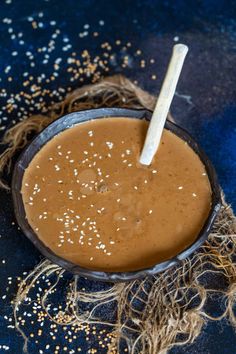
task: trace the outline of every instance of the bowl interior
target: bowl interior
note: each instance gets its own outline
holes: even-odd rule
[[[94,119],[100,119],[106,117],[125,117],[129,118],[150,120],[152,113],[146,110],[138,110],[115,108],[101,108],[71,113],[56,120],[43,130],[24,150],[16,162],[13,173],[12,184],[12,193],[15,215],[18,223],[24,233],[45,257],[49,259],[53,262],[73,273],[97,280],[117,282],[118,281],[127,281],[143,277],[149,275],[153,275],[166,269],[177,263],[197,250],[206,239],[221,205],[220,189],[217,180],[216,174],[211,163],[203,151],[190,135],[183,129],[168,120],[164,127],[171,131],[189,144],[189,145],[197,154],[205,166],[206,171],[211,185],[212,193],[212,203],[210,212],[206,221],[195,242],[189,247],[174,257],[164,262],[159,263],[147,269],[140,270],[129,272],[107,272],[90,270],[79,266],[68,261],[58,256],[47,247],[43,243],[34,232],[27,220],[21,193],[22,180],[26,169],[33,158],[42,147],[57,134],[75,125]]]

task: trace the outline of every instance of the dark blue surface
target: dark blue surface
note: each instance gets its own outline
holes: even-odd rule
[[[102,76],[120,72],[138,82],[142,87],[156,94],[160,87],[173,45],[177,41],[186,43],[190,49],[172,107],[172,112],[178,123],[185,127],[203,147],[215,166],[221,184],[225,192],[227,200],[236,211],[236,94],[235,86],[236,68],[236,5],[234,1],[160,1],[143,0],[133,1],[111,1],[99,0],[77,1],[73,0],[61,1],[25,1],[7,0],[0,3],[0,39],[1,47],[0,64],[1,74],[0,79],[1,127],[8,127],[15,121],[31,113],[41,112],[41,108],[37,105],[42,96],[45,103],[60,100],[65,94],[62,89],[60,98],[52,91],[70,86],[74,88],[95,80],[94,75],[88,76],[82,74],[73,80],[69,67],[68,58],[72,57],[83,61],[81,56],[84,50],[88,50],[93,61],[97,54],[106,61],[106,52],[113,53],[113,59],[108,58],[108,63],[98,69]],[[0,334],[0,353],[21,353],[23,341],[12,327],[12,311],[10,302],[14,297],[16,290],[16,277],[32,269],[39,261],[40,255],[12,222],[13,216],[10,195],[1,191],[0,196],[0,295],[1,303]],[[189,353],[232,354],[236,353],[236,336],[231,327],[224,322],[215,324],[209,322],[196,342],[186,348],[176,348],[173,353]],[[29,353],[54,353],[56,344],[49,334],[49,324],[45,323],[44,331],[37,344],[32,340]],[[31,96],[34,83],[41,87],[39,96],[28,98],[19,94],[22,90]],[[87,353],[92,344],[92,339],[87,343],[81,334],[77,341],[83,348],[83,353]],[[64,352],[65,332],[59,330],[56,341],[61,346],[60,353]],[[104,48],[104,42],[109,42],[111,49]],[[123,65],[125,56],[128,56],[128,65]],[[14,106],[12,110],[6,105],[12,102]],[[140,65],[141,60],[145,60],[145,68]],[[52,343],[50,349],[45,349],[47,343]],[[76,349],[74,341],[69,349]],[[27,330],[37,332],[36,328]],[[59,61],[59,69],[55,66]],[[89,286],[97,286],[89,282]]]

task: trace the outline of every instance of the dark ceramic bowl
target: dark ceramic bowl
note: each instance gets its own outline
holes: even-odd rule
[[[220,209],[221,203],[220,191],[215,172],[211,163],[199,146],[187,132],[170,121],[166,121],[165,128],[171,131],[188,143],[191,147],[198,155],[205,166],[212,190],[212,206],[208,217],[204,225],[195,242],[189,247],[174,257],[164,262],[159,263],[147,269],[140,270],[129,272],[107,272],[85,269],[58,256],[47,247],[43,243],[37,236],[27,221],[21,193],[22,180],[25,170],[37,152],[51,139],[59,133],[71,127],[76,124],[80,124],[86,121],[108,117],[123,117],[150,120],[152,113],[146,110],[137,110],[114,108],[102,108],[100,109],[94,109],[77,112],[66,115],[56,120],[43,130],[26,148],[20,156],[15,166],[12,181],[12,194],[16,219],[24,233],[44,256],[53,262],[73,273],[93,279],[98,280],[115,282],[122,281],[127,281],[155,274],[169,268],[190,255],[199,248],[202,243],[206,240],[215,219]]]

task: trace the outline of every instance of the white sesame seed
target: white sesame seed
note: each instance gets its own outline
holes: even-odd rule
[[[183,189],[183,186],[179,186],[178,189],[181,190]]]
[[[109,149],[112,149],[114,145],[113,143],[108,141],[107,143],[106,141],[106,145],[107,145]]]

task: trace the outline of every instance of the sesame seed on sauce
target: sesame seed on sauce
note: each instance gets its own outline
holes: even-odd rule
[[[108,141],[107,143],[106,141],[106,144],[110,150],[112,149],[114,144],[113,143]]]

